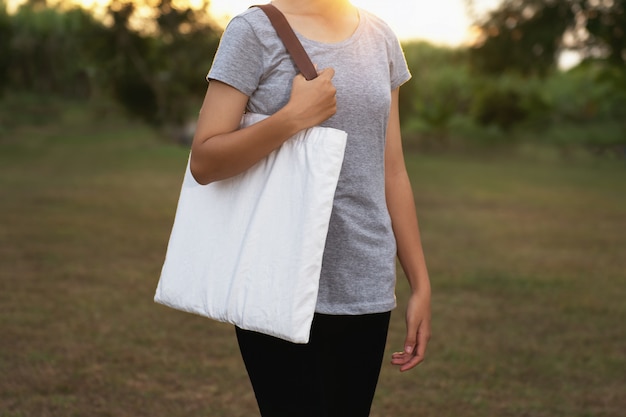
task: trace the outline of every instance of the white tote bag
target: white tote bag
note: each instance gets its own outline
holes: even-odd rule
[[[173,308],[201,315],[297,343],[307,343],[316,303],[322,260],[335,191],[343,159],[347,136],[345,132],[330,128],[315,127],[298,133],[270,155],[240,175],[203,186],[196,182],[187,166],[173,226],[161,275],[156,292],[155,301]],[[256,123],[266,116],[246,113],[242,120],[242,127]]]

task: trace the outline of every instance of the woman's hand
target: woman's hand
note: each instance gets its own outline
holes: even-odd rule
[[[407,332],[404,345],[404,352],[397,352],[392,355],[392,364],[399,366],[401,372],[408,371],[421,363],[424,359],[427,345],[431,335],[431,318],[430,293],[422,294],[418,292],[413,294],[409,300],[406,313],[406,322]]]
[[[336,94],[336,89],[332,82],[335,73],[332,68],[326,68],[318,73],[318,77],[312,80],[307,81],[302,74],[297,75],[293,81],[290,99],[286,106],[281,111],[289,112],[289,119],[298,124],[300,130],[316,126],[323,122],[335,114],[337,109]]]
[[[249,97],[233,87],[221,82],[212,80],[209,85],[199,117],[191,153],[191,172],[198,183],[204,184],[232,177],[248,169],[281,145],[286,140],[301,130],[318,125],[336,113],[336,90],[332,82],[334,70],[325,68],[315,80],[307,81],[301,74],[294,78],[290,101],[281,110],[260,122],[243,129],[239,128],[241,117],[245,110]]]

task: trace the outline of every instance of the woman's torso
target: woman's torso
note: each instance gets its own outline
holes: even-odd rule
[[[335,70],[334,84],[337,89],[337,113],[321,125],[347,131],[348,137],[345,156],[336,192],[324,254],[318,299],[317,312],[329,314],[363,314],[390,311],[395,305],[395,263],[396,247],[385,199],[384,166],[385,137],[392,90],[398,87],[410,77],[397,39],[385,24],[373,15],[361,10],[359,25],[350,37],[341,42],[329,44],[313,41],[297,35],[314,64],[320,69],[331,67]],[[249,96],[248,111],[272,115],[285,105],[290,97],[292,81],[297,72],[291,59],[264,13],[255,7],[243,13],[231,21],[223,37],[208,78],[222,81],[235,87]]]

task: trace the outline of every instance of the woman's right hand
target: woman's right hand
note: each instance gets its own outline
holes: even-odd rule
[[[336,90],[332,82],[334,69],[324,69],[315,80],[308,81],[300,74],[294,79],[290,100],[280,111],[258,123],[243,129],[239,128],[241,117],[245,110],[249,98],[243,93],[231,86],[218,81],[211,81],[208,88],[199,117],[191,153],[191,172],[198,183],[204,184],[232,177],[246,170],[280,146],[286,140],[301,130],[318,125],[336,113]]]
[[[297,123],[303,129],[309,128],[320,124],[334,115],[337,109],[336,94],[336,89],[332,82],[335,72],[331,67],[318,72],[318,77],[312,80],[307,81],[302,74],[297,75],[293,80],[290,100],[282,110],[288,112],[290,119]]]

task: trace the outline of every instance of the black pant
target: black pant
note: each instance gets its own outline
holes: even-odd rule
[[[253,387],[262,417],[368,417],[381,367],[391,312],[377,314],[350,316],[340,316],[316,314],[313,321],[309,344],[296,344],[258,333],[236,328],[240,350]]]

